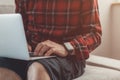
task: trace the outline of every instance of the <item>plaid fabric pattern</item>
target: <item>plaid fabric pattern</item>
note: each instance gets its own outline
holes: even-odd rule
[[[16,4],[16,12],[22,14],[25,27],[26,34],[29,45],[30,44],[35,47],[39,42],[44,41],[48,39],[56,42],[62,44],[66,42],[70,42],[73,46],[75,48],[76,56],[80,59],[87,58],[89,57],[89,53],[95,49],[101,42],[101,27],[99,19],[98,9],[98,5],[97,0],[15,0]]]

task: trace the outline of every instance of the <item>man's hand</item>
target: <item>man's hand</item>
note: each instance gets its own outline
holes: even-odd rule
[[[32,51],[32,47],[28,44],[28,51],[31,52]]]
[[[49,40],[42,42],[37,45],[37,48],[36,46],[34,53],[35,51],[34,55],[44,56],[42,55],[46,56],[49,56],[53,54],[55,54],[59,56],[64,57],[68,55],[68,53],[66,49],[65,50],[64,46]]]

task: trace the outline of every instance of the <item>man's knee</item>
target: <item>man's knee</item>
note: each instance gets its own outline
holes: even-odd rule
[[[0,68],[0,80],[21,80],[21,78],[14,72],[8,69],[4,68]]]
[[[41,72],[41,73],[46,71],[43,65],[37,62],[35,62],[32,64],[31,65],[28,69],[28,73],[30,72],[34,73],[33,72],[37,73]]]
[[[35,62],[32,64],[31,65],[28,70],[28,77],[27,75],[28,79],[29,80],[50,80],[50,78],[46,70],[43,65],[37,62]]]

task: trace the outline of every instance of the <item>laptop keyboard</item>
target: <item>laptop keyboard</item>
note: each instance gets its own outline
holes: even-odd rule
[[[31,58],[32,57],[39,57],[36,55],[32,55],[35,53],[33,52],[29,52]]]

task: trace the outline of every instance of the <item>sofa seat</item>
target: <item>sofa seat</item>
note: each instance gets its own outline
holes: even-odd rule
[[[85,71],[85,73],[80,77],[74,80],[120,80],[120,71],[115,70],[106,68],[104,68],[96,66],[87,65]]]
[[[87,59],[87,64],[85,69],[85,73],[80,77],[74,80],[120,80],[120,60],[110,59],[111,58],[102,57],[93,55],[92,54],[88,60]]]

